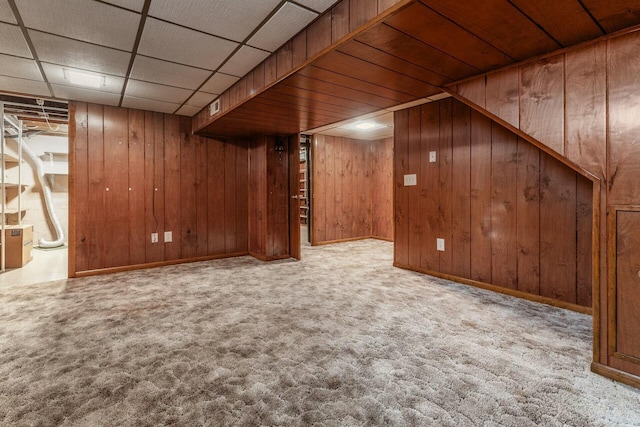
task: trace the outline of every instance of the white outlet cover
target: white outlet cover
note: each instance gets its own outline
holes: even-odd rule
[[[437,250],[440,251],[445,251],[445,239],[439,238],[437,238]]]
[[[164,241],[165,243],[172,242],[172,232],[170,231],[165,231],[164,234]]]
[[[407,174],[405,175],[404,176],[404,186],[416,186],[417,184],[417,178],[416,174]]]
[[[157,243],[158,241],[158,233],[152,233],[151,236],[151,243]]]
[[[430,151],[429,154],[429,162],[436,162],[437,157],[436,152],[437,151]]]

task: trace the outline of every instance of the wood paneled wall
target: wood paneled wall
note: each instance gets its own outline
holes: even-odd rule
[[[71,203],[74,208],[74,254],[70,254],[70,275],[96,270],[248,253],[248,147],[244,142],[229,143],[191,135],[191,118],[77,102],[70,102],[70,131],[72,179],[70,183]],[[172,242],[164,242],[164,231],[172,231]],[[159,243],[151,243],[151,233],[159,233]]]
[[[393,239],[392,205],[392,172],[393,138],[371,141],[321,135],[315,135],[313,144],[312,217],[312,244],[319,244],[371,237],[389,240]]]
[[[395,204],[396,218],[395,265],[424,272],[433,272],[493,285],[520,292],[587,307],[591,307],[591,200],[591,182],[554,158],[459,101],[448,99],[396,112],[395,121]],[[417,186],[404,186],[404,177],[408,174],[416,174]],[[437,238],[445,239],[445,251],[437,251]],[[436,152],[436,162],[429,162],[429,152]]]
[[[608,277],[616,277],[616,249],[606,247],[616,235],[615,223],[607,223],[606,219],[614,207],[640,205],[640,187],[637,179],[640,151],[636,142],[639,136],[637,120],[640,115],[640,78],[637,72],[640,66],[640,33],[636,31],[570,49],[548,57],[469,80],[450,87],[461,97],[537,139],[542,144],[574,162],[600,180],[600,188],[594,195],[594,201],[600,209],[596,210],[598,231],[596,238],[598,260],[596,274],[599,279],[596,283],[598,297],[594,302],[596,317],[594,332],[594,360],[598,363],[640,376],[640,361],[633,362],[614,355],[617,344],[609,339],[607,330],[616,330],[616,322],[634,321],[615,315],[616,306],[609,299],[615,294],[616,282],[609,283]],[[640,385],[640,379],[636,378],[625,381]],[[640,254],[636,254],[636,263],[640,262]],[[612,376],[605,368],[601,373]]]
[[[251,212],[249,226],[250,233],[249,250],[250,254],[258,259],[267,260],[286,258],[290,256],[289,245],[289,172],[287,147],[288,143],[287,137],[263,136],[253,139],[249,144],[249,203]],[[278,138],[286,151],[276,152],[276,142]],[[294,165],[296,177],[298,165]],[[296,187],[294,195],[298,192]]]

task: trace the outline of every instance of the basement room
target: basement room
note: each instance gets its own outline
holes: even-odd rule
[[[109,425],[532,426],[640,426],[640,188],[637,184],[640,125],[640,0],[560,0],[552,3],[521,0],[183,0],[0,0],[0,117],[2,121],[0,191],[0,425],[87,426]]]

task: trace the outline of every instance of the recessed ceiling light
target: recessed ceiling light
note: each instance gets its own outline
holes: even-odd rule
[[[76,70],[64,69],[64,76],[70,83],[75,85],[95,88],[99,88],[105,85],[106,76],[98,74],[79,71]]]
[[[377,124],[373,122],[360,122],[355,125],[355,128],[361,130],[370,130],[376,128]]]
[[[362,120],[360,121],[352,122],[342,126],[339,128],[350,130],[368,131],[375,130],[387,127],[386,125],[378,123],[374,121],[368,120]]]

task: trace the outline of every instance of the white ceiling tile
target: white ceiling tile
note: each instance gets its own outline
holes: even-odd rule
[[[287,2],[271,17],[268,22],[255,33],[247,44],[269,51],[274,51],[314,20],[319,15],[294,4]]]
[[[48,97],[52,96],[51,95],[46,83],[41,81],[36,81],[17,78],[2,76],[0,76],[0,91],[13,92]]]
[[[64,69],[71,70],[77,70],[70,67],[65,67],[54,64],[42,63],[42,66],[48,81],[53,84],[65,85],[73,87],[76,87],[67,80],[64,75]],[[124,83],[124,77],[105,75],[105,84],[103,87],[95,90],[113,93],[121,94]]]
[[[171,0],[154,0],[150,5],[149,15],[215,35],[240,42],[245,40],[248,35],[265,19],[280,2],[280,0],[241,1],[235,0],[183,0],[179,1]]]
[[[118,106],[120,99],[120,94],[109,93],[101,91],[75,87],[52,84],[52,88],[56,97],[68,100],[80,101],[113,106]]]
[[[122,106],[127,108],[131,108],[172,114],[175,111],[180,107],[180,104],[164,102],[160,101],[134,97],[130,96],[125,96],[123,100]]]
[[[44,81],[35,61],[30,59],[22,58],[0,54],[0,75],[12,77],[24,78],[29,80]]]
[[[134,62],[131,77],[135,79],[190,89],[197,89],[211,73],[210,71],[190,67],[143,56],[137,55]]]
[[[310,8],[320,13],[322,13],[328,9],[332,6],[338,1],[335,0],[295,0],[300,4]]]
[[[200,109],[207,105],[217,98],[218,95],[211,94],[203,92],[196,92],[192,97],[188,99],[186,103],[187,105],[200,108]]]
[[[138,50],[140,54],[179,63],[212,70],[216,69],[231,53],[239,44],[233,42],[160,21],[149,17],[146,22]]]
[[[18,56],[29,58],[33,58],[27,43],[23,35],[21,30],[18,26],[2,23],[0,23],[0,53],[3,53]]]
[[[0,0],[0,21],[16,24],[17,22],[9,5],[7,1],[8,0]]]
[[[125,96],[144,98],[148,99],[181,104],[193,93],[193,91],[185,89],[168,86],[152,83],[139,81],[130,79],[127,84],[127,87],[125,91]]]
[[[199,107],[195,107],[187,105],[183,105],[176,113],[176,114],[181,115],[192,117],[193,116],[200,112],[201,108]]]
[[[219,71],[224,73],[241,77],[245,75],[271,54],[265,51],[248,46],[242,46],[229,60],[229,61],[222,66]]]
[[[70,66],[81,69],[115,75],[125,76],[128,66],[131,54],[117,50],[50,35],[30,30],[29,34],[37,54],[40,60],[46,62]]]
[[[115,7],[94,1],[80,0],[50,0],[46,1],[24,0],[15,0],[26,27],[111,47],[126,50],[132,50],[136,37],[141,15]]]
[[[142,11],[144,4],[144,0],[102,0],[108,3],[112,4],[138,12]]]
[[[240,79],[238,77],[225,74],[221,73],[215,73],[199,90],[209,93],[216,94],[220,94]]]

